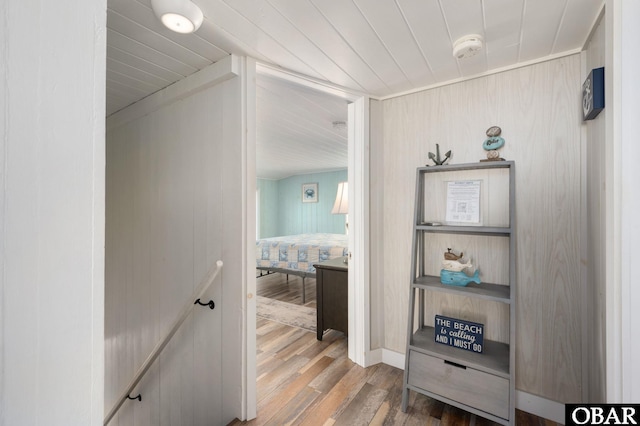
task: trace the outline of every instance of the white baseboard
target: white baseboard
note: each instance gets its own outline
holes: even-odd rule
[[[564,404],[537,396],[520,390],[516,390],[516,408],[543,418],[551,420],[564,425],[565,416],[565,408]],[[373,362],[367,365],[372,365],[380,362],[404,370],[405,366],[405,355],[397,352],[386,349],[378,349],[369,353],[370,360]],[[372,361],[378,360],[376,363]]]
[[[516,408],[523,411],[536,415],[540,417],[554,421],[560,424],[564,424],[565,420],[565,406],[564,404],[518,390],[516,390]]]
[[[381,363],[384,363],[383,360],[382,354],[383,350],[381,349],[376,349],[365,353],[365,367],[366,367]]]
[[[405,368],[405,355],[397,352],[386,349],[382,349],[382,362],[388,365],[404,370]]]

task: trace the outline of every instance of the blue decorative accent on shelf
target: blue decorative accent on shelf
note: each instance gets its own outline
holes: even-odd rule
[[[485,140],[483,144],[483,149],[487,150],[487,151],[491,150],[495,150],[500,149],[503,145],[504,147],[505,142],[504,138],[497,136],[493,136],[495,137],[490,137]]]
[[[440,273],[441,283],[446,285],[461,286],[467,286],[469,283],[474,282],[478,284],[482,283],[479,277],[479,270],[476,270],[472,277],[463,272],[458,272],[450,271],[442,269]]]

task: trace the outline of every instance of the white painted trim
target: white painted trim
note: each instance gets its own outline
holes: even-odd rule
[[[587,262],[581,262],[580,267],[580,277],[581,287],[586,290],[581,293],[581,310],[580,314],[582,323],[581,332],[581,343],[583,356],[581,358],[581,397],[583,402],[589,401],[590,397],[590,389],[592,381],[591,376],[593,373],[590,368],[592,357],[592,348],[593,342],[590,338],[590,317],[593,313],[590,309],[590,301],[594,296],[594,292],[589,286],[589,268]],[[581,259],[587,259],[589,251],[588,246],[589,235],[587,214],[588,208],[588,197],[587,178],[588,174],[587,165],[587,153],[588,149],[581,149],[580,154],[580,174],[581,178],[580,189],[581,193],[580,200],[580,228],[581,232],[580,243]],[[587,56],[586,51],[581,53],[581,65],[580,69],[581,77],[580,81],[585,81],[587,74]],[[581,125],[580,132],[581,145],[586,147],[588,142],[587,129],[587,125]]]
[[[500,73],[541,63],[551,61],[568,56],[578,54],[582,51],[582,47],[532,60],[494,69],[484,72],[472,75],[433,84],[386,96],[378,97],[371,96],[371,98],[382,101],[411,94],[459,83]]]
[[[565,418],[565,405],[562,403],[540,397],[520,390],[516,390],[516,408],[522,411],[533,414],[540,417],[554,421],[560,424],[564,424]]]
[[[254,419],[257,415],[257,369],[248,367],[257,365],[256,324],[256,279],[254,258],[255,254],[256,226],[256,189],[257,185],[256,170],[256,63],[253,58],[247,58],[243,61],[244,69],[242,76],[242,96],[243,136],[245,149],[244,153],[246,168],[246,182],[247,196],[247,203],[244,215],[246,226],[246,289],[242,294],[246,295],[244,301],[246,314],[244,318],[245,323],[243,341],[245,346],[243,352],[244,359],[242,364],[243,374],[243,381],[246,391],[242,393],[242,408],[243,420]]]
[[[379,349],[372,350],[366,353],[365,362],[366,366],[371,366],[376,364],[383,363],[383,349],[379,348]]]
[[[620,60],[614,75],[620,98],[614,100],[618,118],[616,122],[618,131],[615,145],[619,150],[619,164],[620,186],[616,188],[620,195],[619,212],[615,215],[620,221],[620,239],[618,243],[620,248],[620,333],[619,337],[621,345],[621,402],[640,401],[640,368],[637,361],[637,355],[640,350],[640,333],[637,326],[639,318],[637,307],[640,302],[640,293],[637,286],[635,262],[638,254],[637,242],[640,238],[640,228],[638,224],[637,213],[640,206],[640,191],[637,185],[640,173],[636,164],[640,153],[637,142],[637,117],[640,110],[637,103],[640,92],[640,84],[637,79],[637,70],[640,65],[640,60],[637,55],[638,43],[640,43],[640,28],[637,24],[637,17],[640,12],[640,3],[636,0],[623,0],[616,5],[623,10],[620,15],[619,28],[619,42],[614,44],[614,52],[618,53]]]
[[[366,96],[366,94],[349,88],[328,83],[325,81],[319,80],[312,77],[277,67],[267,63],[257,62],[257,70],[259,74],[265,75],[281,79],[292,83],[310,88],[342,98],[353,102],[362,97]]]
[[[348,106],[348,142],[349,158],[348,162],[349,200],[355,200],[349,204],[349,217],[353,218],[350,223],[352,232],[349,233],[350,265],[348,274],[349,290],[348,308],[349,340],[348,350],[350,358],[359,365],[366,367],[367,354],[370,349],[370,325],[369,314],[370,310],[369,265],[369,156],[369,102],[368,97],[361,97]]]
[[[4,347],[6,340],[6,328],[5,319],[6,315],[5,294],[7,290],[6,278],[6,235],[5,226],[7,210],[5,205],[7,174],[7,155],[9,147],[9,128],[10,120],[9,113],[10,103],[8,98],[10,90],[8,76],[9,68],[8,64],[9,46],[7,40],[10,35],[6,24],[0,28],[0,38],[2,42],[0,46],[0,188],[3,188],[0,192],[0,308],[3,313],[0,317],[0,341],[3,347],[0,351],[0,407],[6,407],[5,392],[5,368],[6,364]],[[104,352],[104,335],[101,342],[96,337],[92,342],[92,363],[95,359],[101,344]],[[7,23],[9,6],[7,1],[2,1],[0,5],[0,18],[3,23]],[[93,380],[99,379],[98,384],[104,385],[104,376],[99,378],[94,374]],[[100,419],[102,414],[96,415],[92,410],[92,419]],[[99,402],[93,392],[92,393],[92,404]],[[0,422],[4,423],[5,414],[0,412]],[[96,286],[95,276],[93,276],[92,286]],[[90,317],[94,324],[95,331],[95,316]],[[95,244],[92,248],[95,253]],[[95,215],[92,220],[96,221]],[[96,54],[94,60],[98,59]]]
[[[622,15],[622,8],[618,0],[607,0],[606,6],[605,23],[606,32],[605,49],[606,54],[605,67],[606,130],[606,139],[610,144],[605,156],[605,182],[606,204],[605,218],[606,238],[605,243],[607,256],[605,260],[606,300],[606,398],[609,403],[622,402],[622,384],[623,380],[622,359],[621,313],[622,309],[621,290],[621,255],[620,251],[621,231],[620,221],[621,177],[621,161],[620,154],[621,138],[620,134],[621,120],[621,102],[620,72],[621,58],[620,39]]]
[[[382,363],[398,368],[404,371],[405,367],[405,354],[400,353],[387,349],[380,349],[381,353]]]
[[[92,424],[103,418],[105,403],[105,290],[106,279],[105,254],[106,235],[105,231],[106,215],[106,122],[102,118],[106,113],[106,46],[107,42],[105,9],[107,5],[106,0],[93,2],[96,9],[94,21],[95,28],[94,32],[97,48],[93,51],[94,57],[94,91],[93,100],[94,122],[92,167],[93,173],[92,208],[92,243],[93,259],[91,284],[93,289],[91,320],[93,324],[92,353],[91,361],[94,366],[92,370],[91,391],[92,396],[91,411]],[[0,356],[0,367],[4,371],[5,366]],[[0,390],[0,406],[3,406],[3,396]],[[2,228],[0,234],[5,235]],[[0,265],[2,271],[4,265]],[[58,387],[56,391],[62,390]],[[80,69],[75,65],[76,70]]]
[[[348,243],[349,249],[348,258],[349,262],[348,277],[348,358],[360,365],[365,366],[364,361],[358,358],[358,354],[364,354],[364,346],[362,337],[358,334],[358,320],[361,316],[360,307],[361,303],[356,302],[359,296],[355,284],[358,275],[358,262],[352,253],[358,253],[359,249],[356,246],[356,235],[359,235],[360,227],[356,228],[358,221],[357,219],[352,221],[351,232],[348,232]],[[348,167],[348,200],[354,200],[356,193],[361,193],[355,188],[355,173],[354,169],[355,165],[355,151],[354,149],[356,137],[356,115],[355,105],[352,103],[348,105]],[[356,202],[350,201],[348,208],[348,216],[355,218]]]
[[[240,58],[234,55],[230,55],[211,65],[153,94],[148,96],[137,102],[119,111],[114,113],[107,118],[107,131],[142,117],[167,105],[178,100],[183,99],[195,93],[216,85],[232,78],[240,74]]]
[[[533,414],[546,419],[552,420],[560,424],[564,424],[564,404],[537,396],[520,390],[516,390],[516,408],[523,411]],[[378,358],[380,358],[382,363],[386,364],[399,369],[404,370],[405,366],[405,355],[397,352],[386,349],[379,349],[371,352]]]

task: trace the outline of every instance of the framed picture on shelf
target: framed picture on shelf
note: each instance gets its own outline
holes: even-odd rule
[[[302,185],[302,203],[318,203],[318,183],[306,183]]]

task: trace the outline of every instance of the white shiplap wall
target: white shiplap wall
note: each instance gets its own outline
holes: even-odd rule
[[[291,235],[303,233],[330,233],[341,234],[345,233],[345,214],[331,214],[339,183],[347,180],[347,170],[331,172],[306,174],[298,176],[293,176],[279,181],[278,196],[279,207],[278,226],[279,235]],[[303,203],[301,187],[305,183],[318,183],[318,203]]]
[[[170,424],[225,424],[240,414],[240,330],[243,323],[238,305],[242,300],[241,274],[237,259],[242,259],[242,235],[236,233],[242,226],[242,170],[240,103],[240,78],[236,77],[164,105],[165,94],[160,94],[135,110],[122,112],[110,122],[107,140],[107,217],[105,329],[106,348],[105,405],[108,411],[157,342],[161,339],[210,267],[219,258],[225,262],[225,267],[203,299],[215,301],[215,310],[197,307],[174,337],[134,393],[142,393],[142,402],[126,402],[114,422],[121,424],[151,425],[160,424],[160,419]],[[229,74],[234,60],[212,65]],[[148,114],[140,114],[142,106],[148,109]]]
[[[106,0],[71,0],[63,6],[45,0],[3,0],[0,4],[0,181],[0,340],[0,425],[23,425],[80,426],[101,424],[103,414],[104,246],[104,207],[105,26]]]
[[[453,150],[452,163],[476,162],[486,156],[482,146],[486,129],[492,125],[501,125],[506,144],[501,151],[502,157],[516,162],[517,268],[517,349],[516,387],[520,390],[560,402],[578,401],[581,397],[581,295],[580,269],[581,219],[580,108],[579,97],[581,80],[579,55],[573,56],[384,101],[383,110],[383,143],[372,147],[372,156],[382,164],[376,175],[385,177],[380,185],[384,196],[382,228],[382,278],[372,284],[384,287],[384,348],[403,353],[405,348],[415,168],[427,164],[429,151],[435,152],[435,144],[439,142],[441,151]],[[479,264],[480,269],[489,269],[491,265]]]

